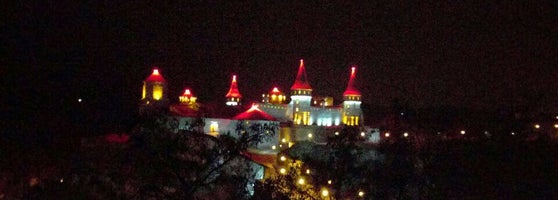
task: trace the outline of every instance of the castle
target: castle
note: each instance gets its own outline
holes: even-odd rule
[[[236,129],[236,122],[240,120],[268,125],[277,128],[278,136],[265,144],[259,146],[259,150],[280,150],[277,146],[282,147],[289,147],[297,141],[310,140],[317,142],[324,141],[328,134],[332,134],[340,129],[343,125],[361,127],[363,137],[369,137],[373,140],[378,140],[373,135],[377,130],[362,126],[364,120],[361,108],[361,94],[356,87],[356,67],[351,67],[348,84],[343,94],[343,102],[339,105],[333,105],[333,97],[312,97],[312,88],[308,80],[304,62],[301,58],[295,81],[290,90],[290,101],[286,102],[288,97],[275,86],[269,93],[263,94],[261,102],[255,103],[248,110],[241,104],[242,96],[239,90],[236,75],[233,75],[229,90],[225,97],[225,103],[210,103],[202,104],[196,101],[196,95],[187,87],[179,98],[179,103],[170,105],[167,95],[167,83],[158,69],[154,69],[151,75],[144,80],[143,85],[140,112],[144,112],[152,108],[161,108],[168,111],[173,120],[177,130],[184,130],[190,128],[193,118],[203,118],[205,122],[204,133],[216,136],[225,132],[230,132]]]

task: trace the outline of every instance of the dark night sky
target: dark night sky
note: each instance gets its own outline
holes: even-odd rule
[[[4,3],[1,17],[2,72],[8,71],[2,85],[9,95],[5,113],[15,112],[13,106],[27,108],[20,117],[24,118],[36,109],[48,112],[62,107],[72,110],[78,97],[84,98],[86,105],[106,116],[124,116],[126,111],[136,108],[141,92],[142,80],[148,76],[153,65],[158,66],[170,84],[170,99],[176,101],[179,90],[189,85],[203,102],[221,98],[226,94],[231,74],[238,74],[240,91],[249,99],[259,100],[261,94],[276,84],[285,92],[293,83],[300,58],[305,59],[309,80],[317,95],[332,95],[339,100],[346,85],[350,64],[359,65],[357,78],[363,93],[363,100],[370,105],[387,106],[395,97],[418,107],[446,105],[479,109],[526,106],[544,111],[558,108],[558,5],[557,1],[494,2],[432,1],[420,3],[405,1],[375,1],[365,4],[338,3],[327,1],[315,4],[296,3],[236,3],[212,1],[201,3],[177,3],[173,1],[149,1],[84,3],[57,1],[49,2],[39,1],[30,3]]]

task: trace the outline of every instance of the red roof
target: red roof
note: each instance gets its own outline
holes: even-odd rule
[[[303,59],[301,59],[297,75],[295,82],[291,88],[291,90],[310,90],[312,89],[308,81],[305,68],[304,66]]]
[[[270,93],[270,94],[274,95],[272,94],[278,95],[282,95],[282,94],[278,88],[276,87],[274,87]]]
[[[191,93],[190,89],[186,88],[184,92],[181,96],[191,98],[189,97],[195,96]]]
[[[170,106],[170,112],[176,115],[186,117],[198,117],[199,115],[199,114],[198,110],[186,105],[174,105]]]
[[[233,75],[233,78],[231,83],[230,88],[226,96],[228,98],[234,97],[235,98],[241,98],[242,96],[239,91],[237,86],[236,75]]]
[[[258,105],[253,105],[251,108],[244,112],[239,114],[232,118],[235,120],[262,120],[273,121],[277,121],[274,117],[261,110],[256,106]]]
[[[356,67],[352,67],[351,69],[351,73],[349,81],[347,88],[343,94],[343,96],[360,96],[361,94],[359,90],[357,89],[356,89],[355,85],[354,81],[355,82],[356,71]]]
[[[162,75],[160,74],[158,69],[156,68],[154,68],[152,74],[144,81],[151,82],[166,82]]]
[[[278,157],[274,154],[262,154],[255,152],[254,152],[245,151],[240,153],[245,156],[251,160],[259,164],[269,168],[273,168],[273,166],[277,158]]]

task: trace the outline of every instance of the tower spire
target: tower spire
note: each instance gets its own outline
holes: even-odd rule
[[[306,72],[303,59],[300,59],[300,63],[297,75],[295,82],[291,88],[291,90],[310,90],[312,89],[308,81]]]
[[[351,68],[351,72],[349,80],[347,87],[347,88],[343,94],[343,96],[361,96],[361,94],[359,90],[355,87],[356,70],[356,66],[354,66]]]
[[[226,103],[227,105],[234,106],[238,105],[242,96],[239,91],[237,86],[236,75],[233,75],[229,91],[228,92],[226,95],[227,102]]]

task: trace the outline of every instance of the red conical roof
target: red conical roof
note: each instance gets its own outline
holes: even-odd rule
[[[233,75],[233,78],[231,83],[230,88],[226,96],[226,98],[230,98],[232,97],[237,98],[241,98],[242,96],[239,91],[237,87],[236,75]]]
[[[154,68],[152,74],[144,81],[151,82],[166,82],[162,75],[160,74],[158,69],[156,68]]]
[[[246,111],[237,115],[232,119],[237,120],[262,120],[273,121],[277,121],[274,117],[263,111],[259,109],[257,105],[252,105],[252,107]]]
[[[350,79],[349,80],[347,88],[343,94],[345,96],[359,96],[361,95],[360,91],[356,89],[355,85],[354,81],[355,82],[356,71],[356,67],[353,66],[351,69]]]
[[[194,96],[191,92],[189,88],[186,88],[184,92],[181,96],[190,98],[190,97]]]
[[[276,87],[274,87],[270,93],[270,94],[274,95],[272,94],[278,95],[282,95],[282,94],[278,88]]]
[[[297,75],[295,82],[291,88],[291,90],[310,90],[312,89],[308,81],[305,68],[304,66],[303,59],[301,59]]]

